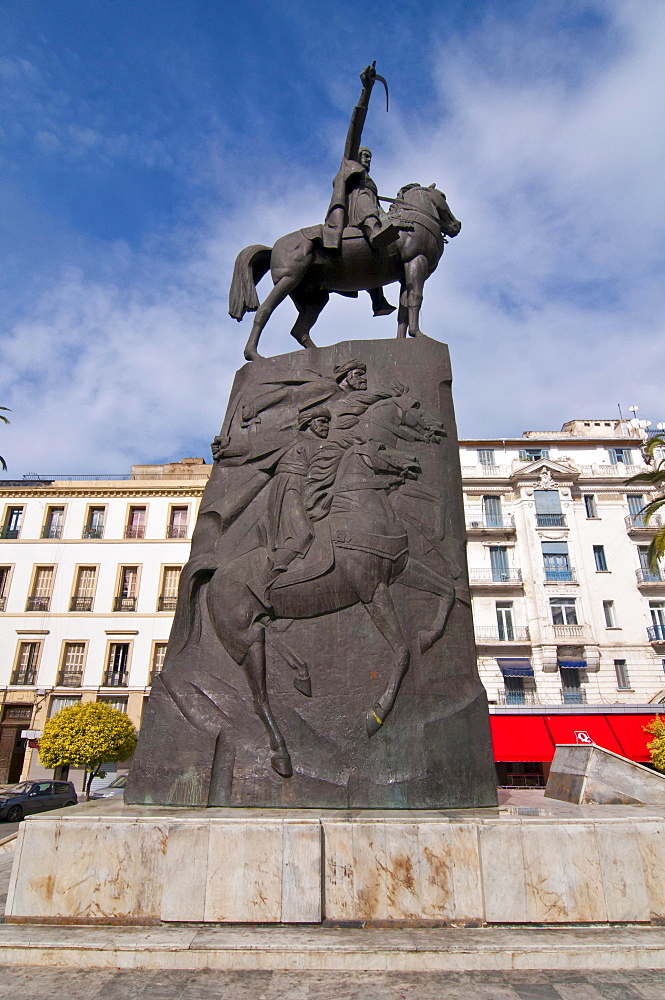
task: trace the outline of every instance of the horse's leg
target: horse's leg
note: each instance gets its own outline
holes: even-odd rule
[[[226,580],[219,569],[212,578],[208,586],[207,599],[208,610],[215,633],[228,653],[243,668],[252,695],[255,711],[265,726],[273,753],[271,764],[274,770],[283,777],[291,777],[292,765],[286,744],[275,719],[269,702],[266,683],[265,630],[257,621],[257,611],[261,609],[260,603],[247,588],[233,580]]]
[[[296,675],[293,682],[295,688],[307,697],[312,697],[311,679],[307,662],[290,648],[283,640],[268,632],[267,641],[278,653],[291,669],[296,670]]]
[[[308,293],[299,294],[297,289],[291,296],[298,310],[299,315],[290,333],[304,348],[311,348],[316,346],[310,338],[309,333],[329,299],[329,292],[322,290],[310,289]]]
[[[405,283],[403,282],[401,286],[398,311],[398,319],[397,338],[405,338],[407,334],[408,324],[408,297]]]
[[[258,308],[244,352],[245,359],[249,361],[256,360],[261,357],[258,353],[257,347],[261,333],[272,313],[275,309],[297,285],[301,279],[300,275],[283,275],[277,282]]]
[[[411,555],[409,555],[407,566],[399,577],[399,582],[410,588],[435,595],[440,599],[437,614],[429,630],[419,631],[419,640],[420,652],[424,653],[432,647],[442,636],[455,600],[455,589],[453,584]]]
[[[413,337],[422,335],[419,325],[420,308],[422,304],[424,284],[428,274],[428,261],[424,255],[420,254],[413,259],[405,263],[405,279],[407,294],[408,322],[408,334]]]
[[[403,678],[408,670],[410,657],[409,647],[401,629],[387,584],[382,582],[377,585],[372,600],[364,605],[375,625],[390,645],[396,657],[395,666],[387,688],[366,715],[366,729],[370,737],[376,733],[392,709]]]

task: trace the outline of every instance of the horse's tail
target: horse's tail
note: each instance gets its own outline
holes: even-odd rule
[[[193,637],[196,617],[196,610],[198,594],[201,586],[211,578],[217,567],[210,562],[200,560],[198,565],[194,560],[184,568],[181,575],[177,605],[171,632],[173,653],[180,653]]]
[[[272,248],[262,245],[252,245],[242,250],[236,258],[229,296],[229,315],[240,322],[246,312],[253,312],[257,310],[259,303],[256,291],[256,284],[267,272],[270,266]]]

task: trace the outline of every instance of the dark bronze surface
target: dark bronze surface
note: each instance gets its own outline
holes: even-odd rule
[[[415,341],[355,341],[255,362],[237,372],[223,428],[213,444],[215,466],[204,494],[180,591],[164,670],[153,686],[125,796],[126,802],[189,805],[422,808],[482,806],[497,804],[486,697],[477,673],[466,568],[461,483],[447,347],[426,337]]]

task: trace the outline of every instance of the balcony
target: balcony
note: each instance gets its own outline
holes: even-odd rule
[[[11,683],[16,686],[34,686],[36,682],[36,668],[28,668],[26,669],[19,669],[13,676]]]
[[[586,690],[580,687],[578,688],[561,688],[561,700],[563,704],[570,705],[582,705],[587,703]]]
[[[6,597],[4,596],[0,596],[0,611],[4,611],[5,610],[6,602]]]
[[[50,596],[48,597],[28,597],[26,604],[26,612],[48,612],[50,605]]]
[[[143,539],[145,536],[145,525],[139,524],[135,525],[129,523],[125,528],[124,537],[130,539]]]
[[[167,530],[167,538],[187,538],[187,526],[178,524],[169,524]]]
[[[544,568],[545,582],[548,583],[577,583],[576,575],[575,571],[572,567],[566,568],[553,569],[546,567]]]
[[[528,643],[530,640],[529,628],[520,626],[506,627],[500,630],[496,627],[490,626],[476,626],[475,631],[476,644],[490,644],[507,642],[510,643]]]
[[[124,671],[111,671],[113,670],[105,672],[102,686],[115,688],[120,687],[127,687],[128,683],[128,673]]]
[[[62,526],[56,525],[46,526],[42,529],[41,534],[41,539],[58,539],[62,537]]]
[[[135,612],[137,604],[137,597],[123,597],[119,596],[114,599],[113,611],[118,612]]]
[[[82,670],[78,672],[68,671],[61,674],[58,681],[58,686],[60,687],[77,688],[81,686],[83,678]]]
[[[555,624],[553,627],[555,639],[567,639],[571,638],[580,639],[584,639],[587,637],[586,626],[577,624],[578,625],[559,625]]]
[[[631,515],[630,514],[625,517],[626,530],[630,533],[641,534],[654,533],[660,528],[665,526],[665,518],[658,514],[653,515],[647,524],[643,514]]]
[[[71,597],[69,610],[73,612],[88,612],[92,611],[93,599],[92,597]]]
[[[149,675],[148,682],[148,686],[152,686],[158,676],[162,673],[162,668],[151,670]]]
[[[89,526],[85,527],[83,532],[82,539],[101,539],[103,536],[103,530],[104,530],[103,526]]]
[[[548,528],[553,527],[567,527],[565,514],[560,513],[536,513],[536,523],[537,527],[544,527]]]
[[[14,539],[18,538],[20,529],[17,527],[4,527],[0,532],[0,537],[3,539]]]
[[[175,611],[177,603],[177,596],[166,596],[160,595],[158,599],[158,611]]]
[[[665,642],[665,625],[659,624],[655,624],[647,627],[648,638],[650,642]]]
[[[467,531],[478,531],[508,533],[515,533],[515,524],[513,515],[500,515],[495,517],[481,517],[477,519],[467,521],[466,525]]]
[[[501,571],[489,569],[469,569],[469,576],[470,584],[478,586],[522,586],[522,577],[521,570],[517,568],[512,568],[507,570]]]
[[[484,478],[488,477],[499,478],[508,478],[510,475],[510,470],[507,466],[489,465],[477,465],[473,466],[462,466],[461,470],[463,478]]]
[[[636,569],[637,586],[652,585],[660,585],[662,586],[665,581],[661,572],[659,571],[653,572],[650,570],[644,568]]]
[[[532,706],[541,704],[536,691],[531,690],[517,691],[504,691],[497,691],[497,697],[496,701],[498,705],[530,705]]]

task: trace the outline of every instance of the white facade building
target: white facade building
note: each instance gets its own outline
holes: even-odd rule
[[[520,439],[463,441],[460,445],[468,536],[468,556],[480,674],[488,693],[500,773],[506,781],[542,781],[550,758],[536,746],[529,758],[529,738],[518,727],[544,725],[552,744],[563,718],[586,730],[606,724],[617,737],[619,751],[643,760],[645,752],[625,743],[629,716],[645,722],[665,699],[665,574],[649,572],[645,553],[657,525],[645,526],[639,511],[652,494],[643,486],[626,486],[625,479],[646,468],[642,455],[643,431],[619,420],[569,421],[560,432],[526,432]],[[198,458],[162,466],[134,466],[130,477],[76,479],[49,477],[0,482],[0,783],[43,774],[36,753],[20,732],[41,729],[47,717],[72,701],[105,699],[127,712],[138,728],[153,673],[161,668],[174,608],[179,572],[186,561],[200,498],[211,467]],[[514,759],[510,756],[511,732],[516,738]]]

